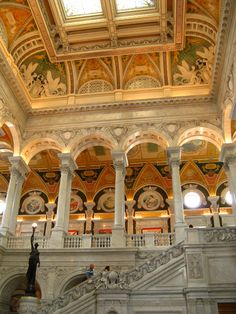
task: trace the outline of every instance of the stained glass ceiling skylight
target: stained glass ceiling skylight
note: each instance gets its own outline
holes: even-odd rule
[[[117,8],[118,11],[123,10],[138,9],[142,8],[155,7],[155,0],[116,0],[116,4]]]
[[[62,4],[63,4],[65,16],[68,18],[72,17],[81,16],[85,15],[98,14],[102,13],[101,0],[61,0]],[[146,9],[155,7],[156,0],[113,0],[116,5],[117,12],[118,11],[123,11],[135,9]],[[112,1],[110,0],[105,0],[108,1]]]
[[[101,13],[102,11],[101,3],[100,0],[62,0],[62,1],[64,8],[66,17],[70,17],[84,15],[88,15],[92,14]]]

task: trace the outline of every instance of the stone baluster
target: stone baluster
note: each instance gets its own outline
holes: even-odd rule
[[[26,177],[26,175],[29,171],[29,168],[24,161],[21,156],[16,156],[8,158],[11,164],[10,173],[11,171],[10,181],[8,187],[7,195],[6,200],[6,208],[3,214],[2,220],[0,228],[0,232],[4,235],[10,234],[14,235],[16,228],[17,217],[19,209],[21,194],[22,190],[22,186]]]
[[[93,208],[95,205],[95,203],[93,202],[87,202],[83,204],[86,206],[87,210],[85,212],[86,219],[85,232],[87,234],[91,234],[92,232],[92,221],[93,215],[94,213]]]
[[[127,200],[125,203],[127,207],[126,211],[127,215],[127,233],[129,234],[133,234],[134,232],[134,219],[133,221],[134,211],[135,211],[134,208],[133,208],[136,202],[135,200]]]
[[[214,227],[219,227],[221,226],[220,222],[219,209],[219,204],[217,204],[218,200],[219,200],[219,196],[209,196],[208,199],[211,204],[210,208],[213,215]]]
[[[167,152],[169,164],[171,168],[172,176],[173,201],[175,217],[175,239],[176,243],[177,243],[185,239],[185,229],[187,226],[185,222],[184,217],[183,199],[181,187],[180,176],[179,169],[181,157],[181,151],[180,147],[169,147],[171,148],[167,148]]]
[[[224,164],[225,171],[228,178],[229,188],[230,192],[232,196],[232,213],[234,217],[233,222],[232,220],[232,225],[236,225],[236,174],[235,176],[236,170],[236,145],[233,143],[226,143],[222,145],[222,147],[220,157],[220,162],[221,160]]]
[[[114,223],[112,233],[112,246],[115,247],[124,247],[125,245],[125,236],[124,232],[125,226],[125,220],[124,216],[125,208],[125,193],[124,188],[125,172],[125,168],[128,164],[127,158],[126,154],[122,151],[117,150],[112,152],[113,161],[115,169],[116,176],[115,183],[115,206]]]
[[[71,188],[72,178],[74,171],[77,167],[74,161],[69,153],[64,153],[58,155],[61,161],[61,174],[59,190],[58,205],[57,207],[56,224],[52,231],[51,242],[50,246],[55,247],[63,247],[63,237],[67,234],[69,222],[70,204],[71,192]]]
[[[45,204],[45,205],[48,210],[46,213],[46,221],[45,236],[49,238],[51,235],[52,227],[52,223],[54,212],[54,208],[55,210],[56,204],[54,203],[49,203]]]

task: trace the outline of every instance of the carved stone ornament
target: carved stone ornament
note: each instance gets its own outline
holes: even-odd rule
[[[156,190],[155,192],[155,188],[151,187],[150,187],[140,195],[138,201],[138,208],[143,208],[146,210],[155,210],[159,208],[160,207],[164,207],[164,204],[162,196]]]
[[[202,262],[202,258],[200,254],[188,254],[187,257],[187,261],[188,273],[189,279],[198,279],[203,278],[203,271]]]
[[[130,271],[126,272],[120,272],[112,271],[105,273],[103,272],[82,283],[67,291],[62,295],[53,300],[46,303],[42,305],[37,314],[47,314],[54,313],[57,309],[61,309],[66,306],[70,303],[77,300],[82,297],[86,294],[99,289],[129,289],[132,284],[141,279],[147,274],[152,272],[162,265],[166,264],[171,260],[180,256],[183,255],[183,247],[182,243],[172,247],[159,255],[148,260],[143,263]]]
[[[111,190],[111,189],[107,191],[99,198],[97,208],[99,210],[101,209],[106,212],[110,212],[114,211],[115,203],[115,194],[114,190]]]
[[[236,229],[234,228],[226,228],[222,229],[223,228],[219,229],[207,230],[202,231],[204,232],[204,240],[207,242],[229,242],[236,241]]]

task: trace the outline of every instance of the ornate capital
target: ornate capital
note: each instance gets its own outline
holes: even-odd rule
[[[14,157],[9,157],[9,160],[12,166],[11,167],[11,172],[14,173],[19,177],[21,176],[23,180],[26,176],[30,170],[29,166],[27,165],[21,156],[12,156]]]
[[[115,149],[112,153],[112,155],[114,166],[117,170],[120,169],[120,170],[124,170],[124,168],[128,166],[128,161],[126,153],[122,151],[116,150]]]
[[[219,203],[218,205],[217,203],[219,199],[219,196],[209,196],[208,199],[209,200],[211,204],[211,208],[212,212],[218,212],[219,207]]]
[[[233,143],[224,143],[222,146],[221,152],[220,155],[220,161],[224,162],[224,164],[227,164],[236,162],[236,145]]]
[[[61,172],[65,172],[71,175],[73,175],[75,169],[77,169],[77,166],[74,160],[71,156],[71,154],[67,153],[62,153],[58,154],[58,156],[61,161],[61,168],[60,166]]]
[[[181,159],[181,147],[169,147],[168,146],[167,151],[168,162],[171,167],[174,166],[179,166]]]

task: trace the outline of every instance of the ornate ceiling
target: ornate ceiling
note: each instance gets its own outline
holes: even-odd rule
[[[146,99],[162,99],[170,97],[208,95],[211,90],[212,77],[214,70],[217,37],[219,26],[219,0],[210,1],[196,0],[157,0],[147,1],[142,8],[120,9],[116,0],[101,0],[100,13],[82,14],[66,13],[62,0],[12,0],[0,2],[0,26],[2,38],[0,40],[1,48],[10,54],[13,63],[17,66],[15,70],[21,87],[33,109],[72,106],[83,106],[87,104],[110,103],[116,101],[132,101]]]

